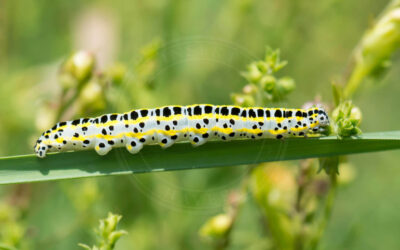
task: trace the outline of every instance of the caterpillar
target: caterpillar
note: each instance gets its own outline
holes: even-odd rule
[[[318,132],[320,129],[329,125],[329,119],[325,111],[321,108],[300,109],[270,108],[253,107],[247,108],[226,105],[220,106],[205,104],[197,104],[188,106],[168,106],[152,109],[140,109],[118,114],[107,114],[93,118],[82,118],[71,121],[59,122],[50,129],[44,132],[36,142],[34,149],[37,156],[41,158],[45,157],[47,152],[92,149],[94,148],[99,155],[105,155],[114,147],[125,147],[132,154],[138,153],[144,145],[158,143],[162,148],[166,148],[180,141],[189,141],[195,146],[199,146],[210,140],[230,140],[243,138],[248,139],[275,138],[280,139],[286,137],[304,137],[310,134]]]

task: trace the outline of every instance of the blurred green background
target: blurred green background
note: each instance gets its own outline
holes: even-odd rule
[[[0,7],[0,156],[32,153],[34,141],[54,120],[60,88],[58,73],[61,64],[73,51],[84,50],[92,52],[96,59],[96,75],[119,70],[126,72],[123,82],[102,85],[105,102],[93,107],[81,107],[63,117],[68,119],[85,115],[96,115],[107,112],[123,112],[133,108],[150,107],[172,104],[189,104],[198,103],[231,104],[230,94],[241,90],[247,81],[239,75],[250,62],[264,57],[266,45],[281,49],[282,57],[290,63],[281,73],[295,79],[297,87],[288,100],[278,105],[286,107],[299,107],[318,96],[325,102],[332,102],[330,81],[343,74],[353,49],[372,20],[387,5],[386,1],[362,0],[341,1],[337,0],[316,1],[276,0],[265,1],[247,0],[217,1],[165,1],[161,0],[137,1],[36,1],[28,0],[12,1],[2,0]],[[123,215],[120,226],[129,233],[118,242],[116,249],[203,249],[209,246],[197,236],[199,228],[210,217],[222,211],[230,190],[237,188],[248,169],[242,165],[224,168],[52,182],[46,183],[0,186],[0,241],[22,248],[43,249],[75,249],[78,242],[92,243],[94,239],[93,226],[110,211]],[[320,245],[320,249],[399,249],[400,203],[400,156],[398,151],[351,156],[351,161],[356,167],[356,178],[346,186],[340,188],[329,225]],[[396,109],[400,104],[399,63],[395,58],[392,68],[378,84],[367,82],[353,100],[363,111],[362,131],[398,130],[400,118]],[[232,234],[231,249],[262,249],[264,238],[259,225],[260,214],[253,201],[247,201]]]

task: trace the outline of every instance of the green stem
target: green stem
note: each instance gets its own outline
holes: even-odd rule
[[[300,223],[299,230],[296,230],[296,234],[294,238],[294,249],[296,250],[300,250],[304,249],[304,238],[302,234],[302,230],[304,226],[304,218],[301,217],[300,220],[301,220]],[[298,186],[296,201],[295,210],[296,208],[296,213],[298,216],[302,216],[302,212],[301,202],[304,192],[304,186],[299,183]]]
[[[295,208],[295,212],[299,219],[299,226],[294,239],[294,249],[299,250],[304,249],[306,238],[303,232],[306,226],[304,206],[301,205],[310,203],[306,198],[305,194],[307,194],[307,190],[310,183],[310,180],[308,174],[312,165],[313,160],[307,159],[309,160],[304,160],[300,162],[300,169],[299,174],[297,178],[297,190]]]
[[[66,103],[62,103],[59,108],[57,112],[56,119],[56,121],[60,121],[60,120],[62,116],[65,112],[74,102],[77,98],[79,94],[78,91],[74,94],[74,96],[69,99]],[[62,99],[64,99],[64,96],[62,96]]]
[[[323,214],[320,222],[318,223],[316,232],[310,243],[310,249],[314,250],[317,249],[318,244],[326,228],[328,222],[331,216],[334,202],[336,196],[337,188],[337,173],[333,171],[329,174],[330,180],[330,188],[325,201],[325,205],[323,210]]]
[[[64,89],[62,92],[61,99],[61,103],[58,110],[57,109],[56,121],[60,121],[61,117],[62,117],[66,110],[68,110],[71,106],[77,99],[83,88],[86,84],[88,80],[88,79],[84,81],[78,83],[78,86],[75,93],[74,94],[70,99],[68,99],[66,103],[64,103],[64,99],[66,94],[66,92]]]
[[[255,103],[256,101],[256,106],[260,106],[265,107],[266,103],[264,101],[263,95],[263,91],[259,85],[254,85],[257,89],[256,94],[256,98]]]
[[[346,100],[351,99],[353,95],[359,87],[362,82],[366,76],[368,72],[368,69],[366,68],[364,64],[356,62],[356,65],[353,71],[347,84],[344,89],[344,99]]]
[[[240,189],[238,192],[239,200],[237,204],[229,204],[230,211],[228,211],[232,217],[232,224],[225,236],[219,243],[214,246],[214,250],[224,250],[229,248],[231,238],[231,234],[233,229],[235,225],[236,220],[240,212],[243,205],[246,200],[244,198],[248,192],[249,186],[249,180],[251,171],[249,170],[246,174],[246,175],[242,181]],[[252,164],[248,167],[252,168]]]

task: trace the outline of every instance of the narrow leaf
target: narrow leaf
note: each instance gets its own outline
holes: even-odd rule
[[[281,140],[274,139],[256,140],[239,140],[227,142],[209,142],[202,146],[194,148],[188,143],[178,143],[165,150],[156,145],[144,147],[142,151],[135,155],[130,154],[123,148],[112,150],[107,156],[99,156],[93,150],[85,151],[49,154],[45,159],[40,159],[33,155],[12,156],[0,158],[0,184],[7,184],[65,179],[109,175],[116,175],[162,171],[193,169],[250,164],[273,161],[278,161],[331,156],[396,149],[400,149],[400,131],[393,132],[367,133],[356,138],[340,139],[333,137],[311,138],[293,138]]]

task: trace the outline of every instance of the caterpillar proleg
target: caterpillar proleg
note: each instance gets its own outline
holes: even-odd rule
[[[71,121],[60,122],[50,129],[44,132],[37,141],[34,147],[36,155],[41,158],[45,157],[47,152],[93,149],[100,155],[105,155],[114,147],[125,147],[130,153],[134,154],[140,151],[144,145],[157,144],[164,148],[169,147],[178,141],[189,141],[195,146],[199,146],[210,140],[258,139],[267,138],[301,137],[311,133],[316,133],[321,128],[329,125],[329,119],[325,111],[321,108],[299,109],[273,108],[264,108],[258,107],[244,108],[236,106],[220,106],[205,104],[196,104],[188,106],[168,106],[152,109],[140,109],[118,114],[107,114],[93,118],[82,118]]]

